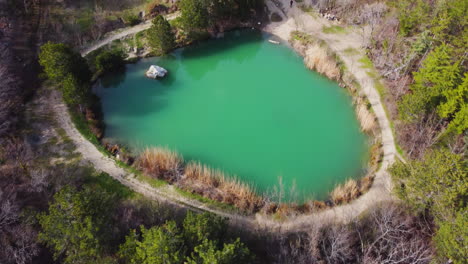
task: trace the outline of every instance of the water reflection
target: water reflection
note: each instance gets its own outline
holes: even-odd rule
[[[237,31],[226,34],[222,39],[213,39],[189,46],[189,47],[182,49],[179,55],[184,62],[184,71],[185,69],[194,80],[199,80],[205,76],[207,72],[215,71],[220,63],[228,60],[232,60],[238,63],[244,63],[247,61],[252,59],[261,49],[261,45],[252,45],[263,41],[265,33],[263,33],[257,30],[245,30],[241,31],[237,30]],[[228,57],[222,55],[224,54],[230,54],[226,51],[236,48],[243,48],[243,52],[238,54],[234,57]],[[192,63],[196,63],[196,60],[203,57],[207,62],[205,67],[191,67]],[[248,48],[244,47],[248,45]]]

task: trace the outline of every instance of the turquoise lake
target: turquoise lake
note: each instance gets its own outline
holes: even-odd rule
[[[164,146],[181,153],[185,160],[197,160],[207,165],[224,171],[254,185],[260,193],[271,193],[281,177],[287,193],[295,185],[294,195],[288,194],[289,200],[302,201],[309,198],[324,199],[337,183],[363,175],[368,148],[366,138],[361,132],[348,94],[335,83],[305,68],[302,58],[285,45],[276,45],[268,42],[269,34],[251,30],[229,32],[224,38],[209,40],[174,52],[168,56],[143,59],[135,64],[128,64],[124,72],[113,73],[102,78],[94,91],[101,99],[106,127],[105,137],[116,140],[136,151],[152,146]],[[158,64],[170,72],[165,78],[158,80],[147,79],[144,74],[151,64]]]

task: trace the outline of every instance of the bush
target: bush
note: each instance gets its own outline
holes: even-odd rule
[[[454,154],[447,150],[437,150],[427,154],[422,161],[418,160],[412,160],[405,164],[399,161],[389,169],[395,183],[395,188],[398,195],[410,205],[414,208],[422,211],[428,208],[437,218],[442,219],[448,217],[466,207],[468,199],[468,181],[466,180],[467,162],[459,155]]]
[[[126,54],[122,50],[118,49],[113,49],[115,50],[106,50],[97,55],[95,59],[95,65],[96,71],[100,74],[118,69],[122,67],[125,63]]]
[[[444,222],[440,223],[440,227],[436,234],[434,239],[439,253],[445,257],[451,259],[454,263],[458,264],[467,263],[465,262],[468,258],[468,247],[467,249],[468,241],[468,212],[466,208],[460,212],[458,212],[454,220]]]
[[[141,20],[138,15],[130,12],[126,12],[123,17],[123,19],[124,23],[128,26],[134,26],[140,23],[141,21]]]

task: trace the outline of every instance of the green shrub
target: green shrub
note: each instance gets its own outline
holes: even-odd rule
[[[126,12],[123,17],[124,23],[128,26],[133,26],[139,24],[141,21],[140,17],[136,14],[130,12]]]
[[[468,258],[468,214],[467,207],[456,214],[455,220],[441,222],[438,230],[434,239],[439,253],[441,255],[452,260],[456,264],[461,264],[465,263]]]
[[[115,49],[111,50],[106,50],[102,51],[99,55],[96,56],[95,61],[95,65],[96,71],[100,74],[118,69],[122,67],[125,63],[126,54],[120,49]]]

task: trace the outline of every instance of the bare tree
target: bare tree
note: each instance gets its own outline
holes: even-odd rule
[[[355,258],[354,235],[352,231],[348,226],[344,225],[332,225],[324,228],[320,245],[322,253],[327,263],[352,263]]]
[[[401,207],[393,204],[381,208],[377,208],[372,210],[369,216],[367,225],[361,225],[361,228],[371,228],[373,234],[372,239],[364,242],[360,241],[363,245],[363,263],[402,263],[421,264],[430,262],[433,255],[433,250],[430,245],[430,237],[424,231],[425,228],[419,224],[416,218],[405,213]]]
[[[6,197],[6,196],[2,190],[0,190],[0,200],[1,198],[0,205],[0,234],[6,230],[8,226],[9,226],[14,223],[19,219],[19,208],[12,197]]]

